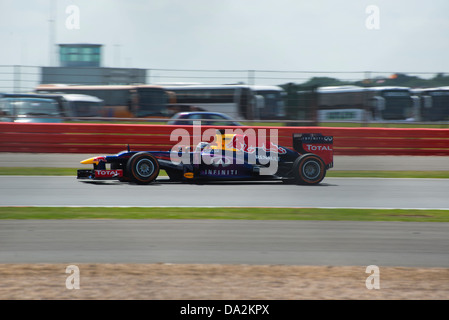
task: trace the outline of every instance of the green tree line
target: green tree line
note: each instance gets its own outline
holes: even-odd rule
[[[297,87],[298,90],[316,87],[330,86],[354,85],[363,87],[382,86],[403,86],[413,88],[427,88],[434,87],[449,86],[449,76],[442,73],[439,73],[430,79],[426,79],[401,73],[397,73],[386,77],[376,77],[369,79],[354,81],[346,81],[330,77],[314,77],[301,84],[289,83],[281,85],[284,89],[290,87]]]

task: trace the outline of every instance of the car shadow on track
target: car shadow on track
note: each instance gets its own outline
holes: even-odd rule
[[[174,184],[181,185],[193,185],[200,186],[221,185],[219,186],[228,185],[249,185],[253,186],[262,185],[282,185],[292,187],[321,187],[338,186],[334,184],[324,182],[316,185],[300,185],[293,183],[286,183],[282,181],[195,181],[189,182],[171,181],[168,179],[159,179],[149,184],[140,184],[129,182],[109,181],[87,180],[79,181],[88,184],[96,185],[113,186],[122,186],[127,185],[147,187],[152,186],[158,186]]]

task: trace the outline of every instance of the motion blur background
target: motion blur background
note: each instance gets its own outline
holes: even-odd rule
[[[449,24],[446,14],[449,8],[449,2],[442,0],[417,1],[361,1],[357,0],[337,1],[303,1],[281,0],[238,1],[174,0],[160,1],[56,0],[20,1],[4,0],[0,5],[0,38],[2,45],[0,52],[0,93],[31,93],[42,83],[86,84],[92,85],[143,84],[235,84],[280,86],[285,92],[283,99],[285,110],[272,118],[285,117],[291,120],[316,120],[320,115],[310,111],[320,107],[319,88],[330,86],[354,86],[361,87],[398,86],[409,88],[411,94],[421,100],[422,89],[449,86],[449,63],[447,59]],[[440,115],[432,119],[413,108],[410,101],[400,116],[376,117],[372,110],[369,116],[373,120],[449,121],[449,105],[447,101],[436,112]],[[352,113],[334,113],[326,120],[364,120]],[[365,110],[386,107],[372,102],[358,104],[357,108]],[[355,107],[344,102],[331,108],[345,109]],[[424,102],[418,102],[423,110]]]

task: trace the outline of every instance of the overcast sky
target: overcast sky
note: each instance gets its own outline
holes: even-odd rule
[[[253,0],[0,0],[0,15],[1,65],[17,65],[49,66],[52,62],[50,53],[53,29],[55,43],[87,43],[104,44],[102,66],[107,67],[161,68],[180,69],[315,71],[352,71],[449,72],[449,0],[437,0]],[[49,21],[53,11],[55,19],[53,28]],[[74,5],[79,11],[79,20],[72,9]]]

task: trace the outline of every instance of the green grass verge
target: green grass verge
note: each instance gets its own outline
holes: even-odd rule
[[[38,175],[47,176],[68,176],[72,175],[76,176],[77,169],[73,168],[59,168],[37,167],[0,167],[0,175],[17,175],[34,176]]]
[[[128,208],[106,207],[0,207],[0,219],[221,219],[244,220],[308,220],[343,221],[398,221],[421,222],[449,222],[449,210],[370,209],[333,209],[311,208],[148,208],[132,207]]]
[[[449,178],[449,171],[378,171],[374,170],[370,171],[352,171],[330,170],[327,173],[327,177],[365,177],[388,178]],[[36,167],[0,167],[0,175],[25,175],[34,176],[38,175],[47,176],[76,176],[77,168],[58,168]],[[160,176],[166,176],[165,171],[161,169]],[[82,170],[82,167],[78,168]]]

